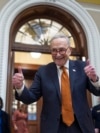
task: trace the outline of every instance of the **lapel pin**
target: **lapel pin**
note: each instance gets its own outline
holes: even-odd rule
[[[73,68],[73,72],[76,72],[75,68],[74,70]]]

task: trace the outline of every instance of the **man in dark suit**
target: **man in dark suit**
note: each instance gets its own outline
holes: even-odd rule
[[[3,101],[1,97],[0,98],[0,133],[10,133],[10,118],[8,114],[7,112],[6,114],[6,112],[2,110],[3,105]]]
[[[41,67],[37,72],[35,76],[34,81],[30,89],[28,90],[25,86],[23,81],[24,79],[21,69],[19,69],[19,73],[15,73],[12,79],[12,81],[13,85],[16,90],[16,91],[15,95],[17,100],[21,100],[23,102],[27,104],[29,104],[36,101],[41,97],[43,97],[43,103],[41,115],[41,126],[40,132],[43,133],[94,133],[94,128],[90,109],[89,108],[87,98],[87,89],[95,95],[100,95],[100,82],[95,70],[89,62],[90,61],[85,62],[79,61],[75,61],[69,60],[69,56],[71,55],[71,49],[69,41],[69,38],[63,35],[58,35],[54,37],[53,37],[51,41],[51,45],[50,45],[52,57],[54,62],[53,62]],[[63,119],[62,118],[62,114],[61,107],[62,109],[61,84],[61,74],[62,72],[61,67],[64,66],[68,72],[69,74],[70,83],[71,89],[71,95],[72,101],[69,101],[72,105],[74,113],[74,121],[70,126],[64,123]],[[68,117],[67,113],[65,117]]]

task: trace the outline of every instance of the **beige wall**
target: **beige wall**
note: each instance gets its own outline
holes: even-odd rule
[[[100,18],[99,20],[100,16],[100,4],[96,5],[85,3],[80,3],[87,11],[91,16],[95,22],[99,30],[100,33]]]
[[[77,0],[75,1],[82,2],[95,4],[100,4],[100,0]]]

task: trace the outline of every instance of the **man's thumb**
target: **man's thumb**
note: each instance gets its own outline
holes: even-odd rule
[[[89,64],[90,66],[90,62],[89,58],[86,62],[87,67]]]
[[[24,74],[23,73],[21,68],[18,68],[18,73]]]

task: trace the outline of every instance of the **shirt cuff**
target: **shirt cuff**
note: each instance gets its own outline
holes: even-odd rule
[[[93,85],[97,88],[100,89],[100,78],[98,81],[94,82],[90,80]]]
[[[20,94],[21,96],[23,89],[24,91],[24,83],[23,85],[20,89],[16,89],[16,90],[19,96]]]

